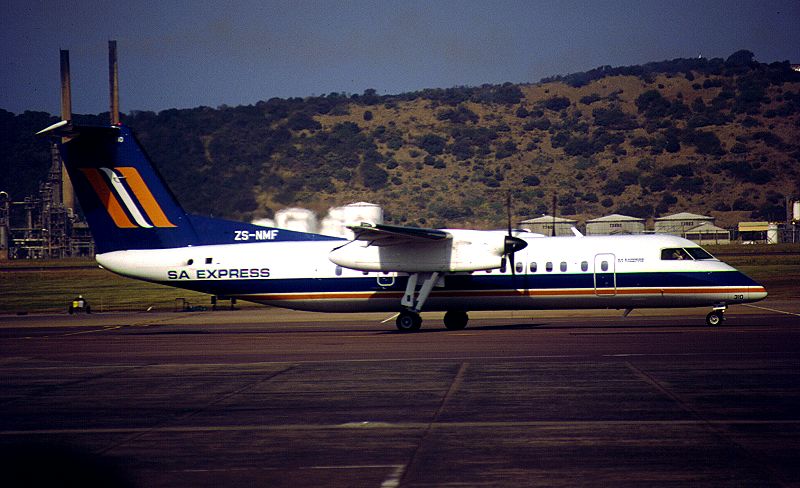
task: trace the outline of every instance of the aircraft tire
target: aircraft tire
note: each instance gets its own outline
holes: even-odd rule
[[[721,324],[724,320],[724,313],[721,311],[711,311],[706,317],[706,321],[707,325],[712,326],[717,326]]]
[[[444,318],[444,323],[445,327],[449,330],[463,330],[467,325],[469,318],[467,312],[458,310],[452,310],[446,312]]]
[[[396,320],[396,325],[397,329],[401,332],[413,332],[417,331],[421,328],[422,320],[419,314],[413,312],[407,311],[402,311],[398,316]]]

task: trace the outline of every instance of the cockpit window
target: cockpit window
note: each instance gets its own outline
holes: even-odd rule
[[[699,247],[693,248],[686,248],[685,250],[696,260],[711,260],[716,259],[712,255],[703,249]]]
[[[682,248],[670,248],[666,249],[663,249],[661,253],[661,260],[692,260],[692,257]]]

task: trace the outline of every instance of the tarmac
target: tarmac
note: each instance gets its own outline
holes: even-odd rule
[[[409,334],[398,333],[386,314],[316,314],[261,308],[221,312],[0,316],[0,468],[5,479],[23,479],[37,486],[129,486],[142,487],[207,486],[334,487],[531,486],[800,486],[800,303],[768,299],[753,306],[732,306],[722,327],[705,326],[706,309],[637,310],[624,319],[620,311],[475,313],[465,331],[447,331],[440,323],[441,314],[425,314],[422,332]]]

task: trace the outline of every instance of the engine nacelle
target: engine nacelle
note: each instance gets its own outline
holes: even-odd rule
[[[409,240],[405,242],[389,243],[374,245],[367,241],[354,241],[332,251],[328,257],[333,263],[348,268],[363,271],[402,272],[466,272],[500,268],[507,247],[505,233],[500,231],[447,230],[445,231],[451,235],[450,239],[434,241]]]

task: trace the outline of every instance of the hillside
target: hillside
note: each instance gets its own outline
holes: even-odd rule
[[[531,84],[449,88],[380,96],[371,89],[360,95],[333,94],[302,99],[272,99],[247,106],[135,112],[122,117],[132,127],[187,210],[203,214],[246,219],[268,216],[285,206],[304,206],[324,214],[328,207],[362,200],[382,204],[389,222],[411,225],[492,228],[504,226],[505,191],[512,190],[515,216],[519,220],[546,213],[553,192],[559,196],[559,214],[585,220],[615,212],[648,218],[681,211],[714,215],[723,226],[742,220],[784,220],[784,197],[800,195],[800,75],[787,63],[758,64],[748,51],[740,51],[725,59],[682,59],[622,68],[606,67]],[[2,166],[10,169],[0,178],[0,187],[17,199],[34,190],[36,174],[46,174],[48,150],[45,142],[33,140],[31,133],[53,122],[48,114],[26,112],[17,116],[0,110],[3,144]],[[82,118],[90,122],[108,120],[101,115]]]

